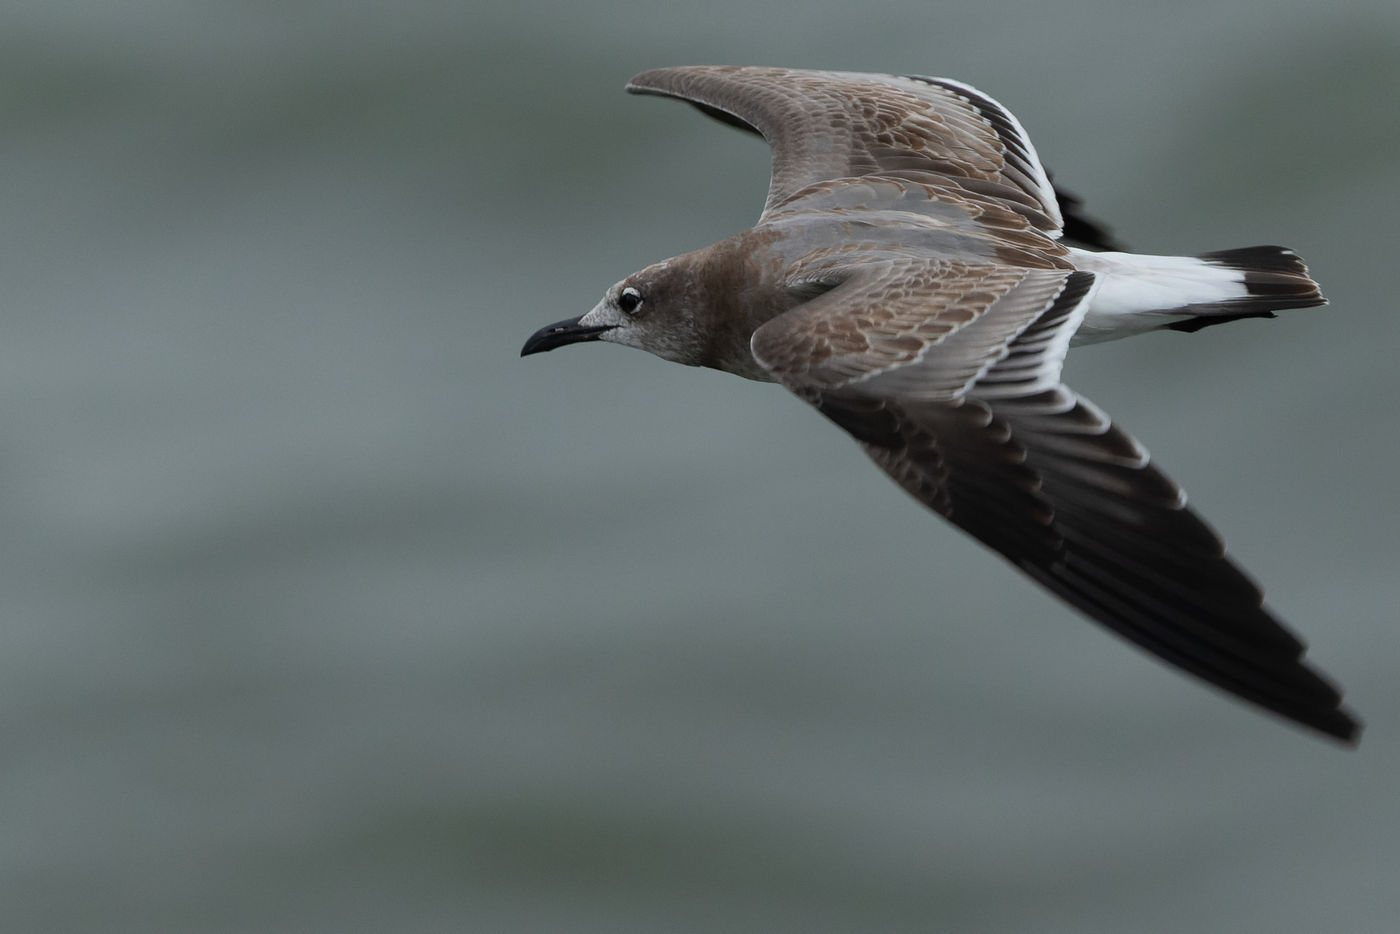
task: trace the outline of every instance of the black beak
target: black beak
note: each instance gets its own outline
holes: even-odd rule
[[[576,317],[555,323],[538,330],[526,341],[521,351],[521,356],[548,351],[569,344],[597,340],[603,332],[610,330],[612,326],[579,326],[580,317]]]

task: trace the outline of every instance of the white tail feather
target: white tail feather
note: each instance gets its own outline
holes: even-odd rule
[[[1145,255],[1117,252],[1093,252],[1073,250],[1076,267],[1096,274],[1100,282],[1073,343],[1082,344],[1105,341],[1160,328],[1189,330],[1244,317],[1272,317],[1272,311],[1326,303],[1297,255],[1282,247],[1253,247],[1191,257]]]

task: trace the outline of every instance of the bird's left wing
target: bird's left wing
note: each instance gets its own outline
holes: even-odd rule
[[[1334,737],[1352,741],[1360,730],[1334,686],[1302,661],[1304,645],[1263,607],[1261,590],[1226,556],[1220,538],[1186,505],[1182,489],[1149,463],[1147,451],[1094,406],[1059,383],[1064,353],[1094,287],[1091,273],[894,258],[884,264],[860,265],[839,285],[761,326],[752,337],[753,356],[783,383],[855,437],[874,461],[913,496],[995,550],[1033,579],[1085,614],[1163,659],[1247,700]]]

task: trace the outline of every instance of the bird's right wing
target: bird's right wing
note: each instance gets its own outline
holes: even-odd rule
[[[1263,607],[1261,590],[1226,556],[1221,539],[1186,505],[1182,489],[1149,463],[1148,451],[1060,382],[1060,362],[1093,288],[1093,275],[1084,272],[962,265],[948,261],[892,261],[886,266],[862,264],[844,282],[758,328],[752,339],[753,355],[783,383],[855,437],[873,460],[910,494],[989,546],[1067,603],[1150,652],[1242,698],[1341,740],[1354,740],[1360,729],[1334,686],[1302,661],[1304,645]]]

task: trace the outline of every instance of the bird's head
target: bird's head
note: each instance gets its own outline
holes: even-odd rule
[[[534,333],[521,350],[521,356],[547,351],[569,344],[600,340],[645,350],[667,360],[690,365],[699,365],[704,362],[706,338],[702,332],[704,294],[683,258],[657,263],[627,277],[609,288],[600,302],[585,315],[551,324]]]

